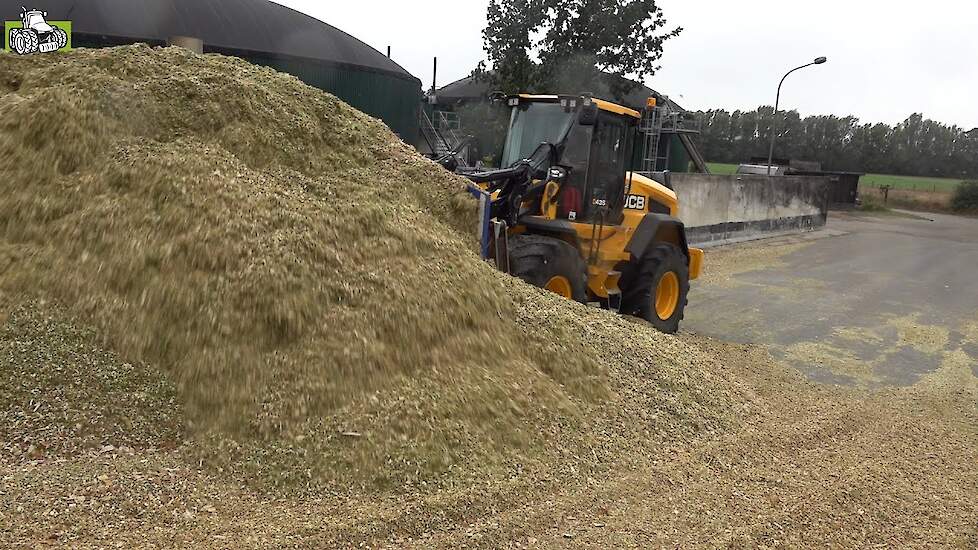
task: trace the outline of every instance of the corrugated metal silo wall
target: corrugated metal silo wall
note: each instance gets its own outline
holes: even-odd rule
[[[253,63],[270,67],[293,75],[309,85],[328,91],[357,109],[382,120],[403,140],[411,145],[418,139],[418,110],[420,103],[420,82],[370,70],[303,59],[275,58],[250,54],[244,57]]]
[[[665,154],[665,147],[669,148],[668,167],[662,165],[662,160],[656,165],[656,170],[663,170],[667,169],[674,172],[690,172],[690,157],[678,135],[670,134],[663,134],[659,145],[660,149],[658,153],[660,157]],[[634,141],[633,154],[628,166],[628,170],[640,171],[644,169],[642,158],[647,153],[644,149],[645,134],[636,127]]]
[[[674,172],[680,172],[684,173],[690,171],[690,157],[684,145],[677,134],[671,137],[669,165],[670,170]]]

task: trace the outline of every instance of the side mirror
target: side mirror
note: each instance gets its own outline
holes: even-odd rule
[[[592,102],[589,102],[581,107],[579,115],[579,124],[583,126],[595,126],[598,116],[598,106]]]

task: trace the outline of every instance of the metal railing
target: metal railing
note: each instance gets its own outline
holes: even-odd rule
[[[419,123],[422,135],[436,159],[450,155],[454,155],[461,165],[465,166],[469,164],[469,151],[471,143],[470,137],[461,132],[461,123],[457,113],[441,111],[434,111],[431,117],[422,107],[419,113]]]
[[[444,131],[451,130],[461,130],[461,121],[458,113],[449,111],[435,111],[435,121],[439,129]]]
[[[640,126],[643,137],[642,171],[648,173],[669,169],[673,135],[677,136],[699,171],[709,174],[709,169],[691,138],[701,130],[701,119],[694,114],[670,109],[667,98],[662,104],[644,110]],[[662,136],[669,136],[665,140]]]
[[[454,151],[463,144],[467,137],[461,131],[461,120],[457,113],[442,111],[435,111],[435,124],[440,133],[445,137],[445,140],[450,149]]]

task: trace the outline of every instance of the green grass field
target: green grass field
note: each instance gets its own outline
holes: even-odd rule
[[[711,173],[721,175],[730,175],[736,173],[738,165],[736,164],[712,163],[706,163]]]
[[[879,187],[883,185],[889,185],[895,189],[906,189],[924,191],[937,191],[950,192],[954,190],[961,181],[956,179],[920,177],[877,174],[866,174],[859,183],[864,186]],[[737,168],[737,164],[707,163],[712,173],[724,175],[734,174]]]
[[[961,182],[961,180],[945,178],[934,178],[890,175],[876,174],[868,174],[860,180],[861,185],[876,187],[888,185],[896,189],[906,189],[922,191],[933,191],[952,192]]]

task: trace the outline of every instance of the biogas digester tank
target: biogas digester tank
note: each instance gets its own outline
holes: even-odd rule
[[[135,43],[163,46],[178,36],[201,40],[204,52],[235,56],[294,75],[309,85],[328,91],[359,110],[381,119],[408,143],[413,143],[417,133],[417,112],[419,105],[421,82],[380,52],[340,30],[314,18],[266,0],[0,0],[0,20],[19,21],[23,5],[29,10],[44,10],[49,21],[72,21],[72,47],[96,48]],[[8,46],[8,36],[4,32],[4,46]]]

